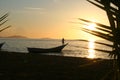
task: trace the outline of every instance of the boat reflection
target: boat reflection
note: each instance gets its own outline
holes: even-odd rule
[[[94,41],[89,41],[88,46],[88,56],[86,57],[91,58],[95,58],[96,56],[94,48],[95,48],[95,45]]]

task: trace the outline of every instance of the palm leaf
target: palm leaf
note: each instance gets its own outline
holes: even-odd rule
[[[109,34],[105,34],[101,32],[96,31],[92,31],[84,28],[81,28],[82,30],[91,34],[99,37],[107,40],[113,42],[113,37],[108,35]]]
[[[119,11],[113,7],[110,6],[110,9],[115,12],[118,13],[119,13]],[[104,3],[98,0],[94,0],[97,2],[103,5],[104,5]]]
[[[8,13],[4,14],[1,18],[0,16],[0,22],[7,18],[9,14]]]
[[[94,43],[103,45],[109,47],[113,48],[112,47],[114,46],[106,43],[104,43],[95,41]],[[90,42],[89,40],[77,40],[79,41]]]
[[[96,42],[95,42],[95,43],[107,46],[112,48],[114,46],[106,43]]]
[[[0,26],[1,26],[7,22],[9,20],[6,20],[0,24]]]
[[[107,53],[112,53],[112,51],[99,49],[94,48],[94,50],[92,47],[93,50],[102,52]],[[78,46],[85,49],[91,49],[87,47],[86,47]]]
[[[107,9],[103,6],[95,3],[89,0],[87,0],[87,1],[96,6],[103,10],[105,10]],[[110,12],[115,15],[118,15],[119,13],[120,12],[115,9],[111,7],[109,7]],[[108,0],[106,0],[106,1],[107,1]],[[103,5],[104,5],[104,4],[103,3]],[[116,11],[118,12],[115,12]]]
[[[110,25],[111,29],[110,27],[112,33],[110,33],[110,35],[105,35],[108,36],[108,39],[100,36],[103,36],[100,34],[95,36],[98,36],[109,41],[111,40],[112,43],[113,41],[113,45],[112,49],[113,48],[111,53],[109,53],[109,56],[113,58],[114,58],[115,62],[114,67],[115,65],[114,69],[115,67],[114,71],[115,69],[114,80],[120,80],[120,44],[119,39],[120,41],[120,34],[119,36],[120,32],[120,1],[118,0],[94,0],[95,2],[88,0],[87,1],[103,10],[106,11]],[[109,31],[105,31],[104,29],[102,30],[103,29],[98,29],[104,32],[108,32],[109,33]],[[86,30],[86,32],[88,32],[91,34],[96,35],[92,33],[90,33],[91,32]],[[110,36],[111,34],[111,37],[114,39],[109,38]]]
[[[112,31],[111,31],[104,29],[97,27],[95,28],[99,30],[106,32],[104,33],[112,34]]]
[[[87,0],[87,1],[96,6],[104,10],[106,9],[102,6],[93,2],[89,0]]]
[[[100,23],[91,21],[89,20],[78,18],[79,20],[90,23],[94,23],[100,27],[105,29],[109,30],[113,29],[111,27]]]
[[[0,32],[1,32],[11,27],[10,25],[0,30]]]

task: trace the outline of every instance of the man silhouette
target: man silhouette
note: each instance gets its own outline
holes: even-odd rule
[[[64,44],[64,38],[62,38],[62,44]]]

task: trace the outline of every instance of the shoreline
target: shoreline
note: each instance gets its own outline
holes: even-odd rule
[[[32,54],[28,54],[13,52],[9,52],[1,51],[0,54],[0,78],[3,80],[8,80],[12,79],[19,80],[51,80],[49,79],[58,80],[90,80],[88,79],[95,80],[101,80],[105,75],[111,71],[112,67],[112,60],[102,59],[92,59],[77,57],[72,57],[60,56],[48,55]],[[110,80],[109,78],[108,80]]]

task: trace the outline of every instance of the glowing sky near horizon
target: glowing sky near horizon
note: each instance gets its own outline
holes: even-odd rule
[[[9,20],[8,24],[12,25],[12,27],[2,32],[1,32],[0,36],[6,36],[17,35],[21,35],[26,36],[32,38],[58,38],[58,39],[63,37],[67,39],[85,39],[96,38],[92,36],[82,31],[81,31],[79,27],[84,25],[72,23],[70,22],[78,22],[80,21],[76,18],[81,18],[90,20],[94,20],[94,21],[109,25],[107,17],[105,12],[102,10],[91,4],[85,0],[0,0],[0,11],[1,11],[0,15],[4,14],[4,13],[8,12],[10,13]]]

